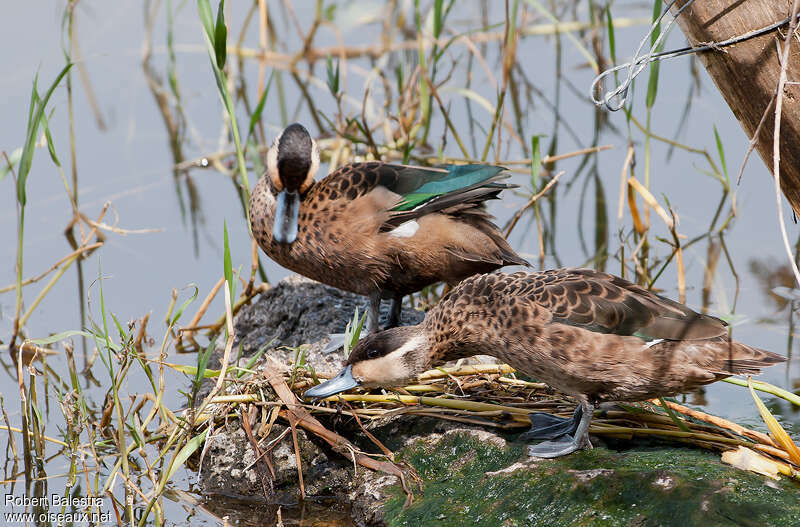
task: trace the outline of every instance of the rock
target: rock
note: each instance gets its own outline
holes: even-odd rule
[[[258,496],[270,499],[274,496],[274,489],[270,474],[264,463],[256,463],[255,453],[243,430],[240,428],[233,430],[218,431],[209,438],[206,450],[203,455],[199,476],[201,485],[205,493],[214,494],[220,494],[232,497],[251,498]]]

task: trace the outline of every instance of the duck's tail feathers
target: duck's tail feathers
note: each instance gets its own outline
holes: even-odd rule
[[[728,376],[732,374],[755,375],[760,374],[763,368],[784,362],[788,359],[778,354],[757,348],[739,342],[729,341],[723,344],[726,349],[718,355],[714,365],[715,373],[721,375]]]

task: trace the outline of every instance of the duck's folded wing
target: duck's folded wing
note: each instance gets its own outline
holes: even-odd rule
[[[508,177],[503,167],[489,165],[472,164],[468,165],[451,165],[439,168],[430,168],[396,165],[383,165],[379,184],[400,196],[399,202],[392,207],[390,217],[383,230],[390,230],[403,223],[434,212],[442,212],[452,214],[472,213],[488,218],[484,210],[478,207],[487,199],[496,199],[501,191],[515,186],[498,182]]]
[[[664,339],[675,340],[709,339],[727,334],[725,322],[715,317],[697,313],[684,305],[663,297],[616,276],[587,269],[566,269],[538,274],[541,283],[535,290],[535,302],[550,311],[553,322],[583,327],[596,332],[638,336],[646,340]]]

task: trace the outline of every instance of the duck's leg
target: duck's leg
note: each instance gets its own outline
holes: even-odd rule
[[[367,313],[366,329],[362,329],[361,336],[378,331],[378,323],[380,311],[381,294],[379,292],[369,295],[369,307]],[[328,335],[330,339],[328,343],[322,351],[323,354],[331,353],[343,347],[347,336],[343,333],[336,333]]]
[[[402,308],[402,295],[394,294],[391,301],[389,316],[387,322],[385,329],[393,328],[399,326],[400,320],[400,316]]]
[[[381,298],[381,292],[377,291],[369,295],[369,305],[367,317],[367,332],[370,334],[378,332],[379,328],[379,322]]]
[[[591,448],[588,435],[589,425],[593,415],[594,405],[589,402],[588,399],[582,398],[580,403],[582,411],[582,415],[574,434],[566,434],[552,440],[528,447],[529,455],[542,458],[553,458],[563,456],[581,449],[585,447]]]
[[[568,434],[574,434],[582,418],[582,405],[578,404],[571,418],[564,418],[541,412],[534,412],[528,415],[532,425],[530,429],[519,436],[519,439],[527,441],[532,440],[553,439]]]

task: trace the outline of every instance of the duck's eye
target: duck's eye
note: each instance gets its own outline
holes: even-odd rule
[[[373,348],[374,349],[369,349],[367,352],[367,358],[370,359],[376,358],[378,355],[378,350]]]

